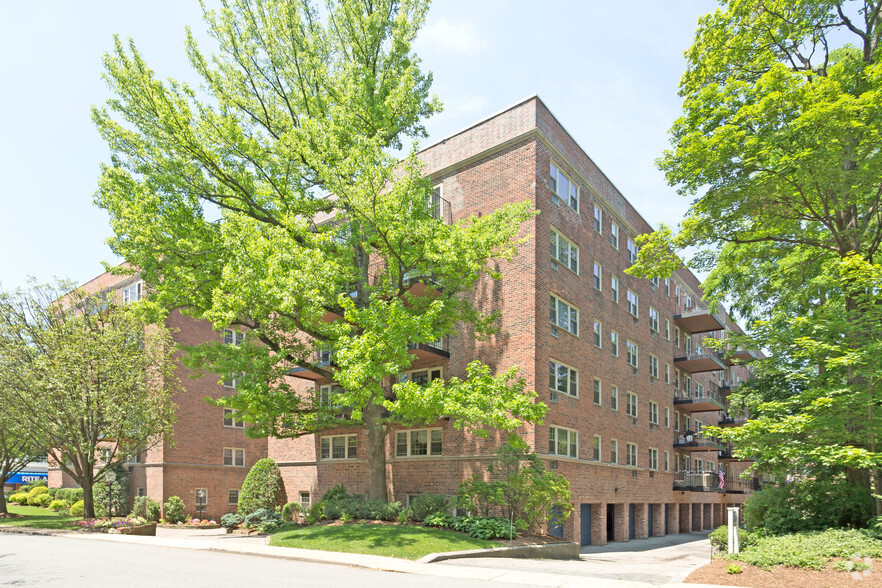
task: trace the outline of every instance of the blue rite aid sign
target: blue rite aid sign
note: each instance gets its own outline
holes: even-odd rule
[[[5,484],[26,484],[40,480],[48,480],[48,473],[34,472],[18,472],[11,477]]]

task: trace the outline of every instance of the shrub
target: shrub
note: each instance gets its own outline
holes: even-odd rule
[[[28,505],[28,493],[15,493],[10,496],[8,500],[9,502],[16,503],[22,505]]]
[[[238,499],[238,513],[246,516],[260,509],[273,509],[284,504],[283,491],[283,486],[279,469],[275,462],[271,458],[260,459],[251,469],[244,480]]]
[[[67,502],[63,500],[52,500],[49,505],[49,509],[54,511],[58,511],[63,510],[68,508]]]
[[[865,531],[850,529],[830,529],[820,532],[804,532],[778,536],[758,537],[754,544],[729,558],[767,569],[779,565],[820,570],[825,568],[831,558],[851,558],[856,554],[866,557],[876,558],[882,555],[882,542],[870,537]]]
[[[48,507],[51,502],[53,501],[51,496],[47,493],[44,493],[37,496],[33,500],[33,505],[41,507]],[[29,501],[30,504],[30,498]]]
[[[411,505],[411,516],[413,520],[422,521],[432,515],[442,514],[446,513],[449,505],[449,500],[445,496],[438,494],[427,494],[420,495],[414,499]]]
[[[240,515],[235,513],[227,513],[221,517],[220,523],[222,527],[229,529],[237,527],[244,522],[244,518]]]
[[[742,573],[742,569],[740,565],[732,564],[727,567],[727,573],[730,574],[738,574]]]
[[[133,506],[131,511],[130,516],[135,517],[140,517],[146,519],[146,508],[147,496],[139,496],[134,498],[133,502]]]
[[[723,525],[715,529],[710,533],[709,538],[712,546],[723,552],[728,551],[728,525]],[[739,549],[743,549],[754,545],[759,538],[765,536],[765,532],[759,531],[751,532],[745,529],[739,529]]]
[[[48,488],[45,486],[36,486],[30,490],[27,494],[27,504],[34,506],[38,506],[37,497],[38,497],[44,494],[48,494]]]
[[[762,528],[773,535],[830,528],[863,527],[874,512],[874,500],[868,488],[848,483],[844,476],[819,480],[805,480],[777,486],[768,486],[748,498],[744,507],[745,521],[750,529]]]
[[[104,478],[94,484],[93,489],[93,494],[95,513],[97,517],[121,516],[128,512],[127,507],[129,490],[128,473],[125,468],[117,465],[110,469],[117,475],[111,484]],[[112,512],[107,511],[109,506]],[[111,504],[107,505],[110,498]]]
[[[48,494],[54,499],[59,489],[57,488],[49,488],[48,490]]]
[[[450,528],[465,533],[475,538],[488,540],[491,539],[503,538],[507,539],[517,536],[518,533],[514,526],[506,519],[499,517],[468,516],[454,518]]]
[[[83,516],[84,508],[84,500],[79,500],[73,504],[70,508],[70,516]]]
[[[281,516],[272,509],[259,509],[244,517],[244,526],[247,528],[252,529],[260,527],[270,522],[281,522]]]
[[[322,500],[324,507],[324,519],[339,519],[345,516],[352,520],[374,520],[397,521],[402,505],[398,502],[390,502],[380,499],[372,499],[357,495],[355,496],[345,496],[330,500]]]
[[[434,514],[430,514],[421,521],[424,526],[437,527],[441,527],[448,528],[452,526],[454,519],[455,518],[446,513],[438,513]]]
[[[320,501],[324,502],[348,497],[344,486],[338,483],[330,488],[324,495]]]
[[[281,513],[282,520],[286,522],[292,522],[295,516],[299,515],[302,511],[301,503],[296,502],[288,502],[283,506]]]
[[[184,522],[188,517],[185,512],[185,505],[182,499],[177,496],[171,496],[164,504],[165,516],[165,520],[169,523],[175,524],[179,522]]]
[[[58,500],[64,500],[71,504],[83,499],[83,492],[82,488],[59,488],[56,493],[55,498]]]
[[[150,521],[158,522],[161,518],[161,506],[158,501],[148,498],[146,504],[146,514],[144,518]]]

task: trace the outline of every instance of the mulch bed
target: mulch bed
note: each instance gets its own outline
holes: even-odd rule
[[[1,515],[0,513],[0,518],[13,519],[17,519],[26,518],[22,515],[20,515],[12,513],[2,513]]]
[[[819,571],[796,568],[777,566],[768,571],[739,562],[717,559],[693,572],[686,578],[685,583],[726,585],[752,588],[769,587],[833,588],[882,585],[882,559],[872,559],[872,570],[856,572],[845,572],[832,569],[832,563],[827,569]],[[731,564],[739,565],[743,571],[739,574],[728,574],[727,569]]]
[[[199,525],[177,524],[170,524],[166,523],[164,524],[157,524],[157,526],[161,528],[176,529],[185,529],[189,530],[198,529],[216,529],[221,528],[221,524],[209,525]]]

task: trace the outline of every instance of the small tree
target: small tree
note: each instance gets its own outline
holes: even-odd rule
[[[284,504],[285,500],[282,481],[279,469],[274,460],[268,458],[264,458],[255,463],[247,475],[240,492],[238,503],[238,514],[246,516],[260,509],[273,509]]]
[[[136,305],[123,305],[112,296],[91,296],[60,283],[57,287],[33,285],[30,289],[8,293],[0,292],[0,405],[8,406],[39,445],[48,448],[49,457],[83,488],[84,517],[95,517],[93,487],[120,459],[170,439],[176,406],[170,399],[176,390],[174,348],[170,335],[163,325],[149,325],[141,318]]]
[[[28,433],[27,428],[23,423],[21,415],[15,414],[10,405],[0,402],[0,487],[4,486],[10,478],[21,470],[40,453],[40,449]],[[5,495],[0,491],[0,515],[8,514]]]

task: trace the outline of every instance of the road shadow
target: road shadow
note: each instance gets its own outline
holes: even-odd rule
[[[602,546],[594,546],[590,545],[581,547],[580,551],[580,555],[585,555],[624,552],[645,552],[651,550],[697,542],[706,540],[711,531],[700,531],[683,534],[675,535],[669,535],[625,542],[611,542]]]

